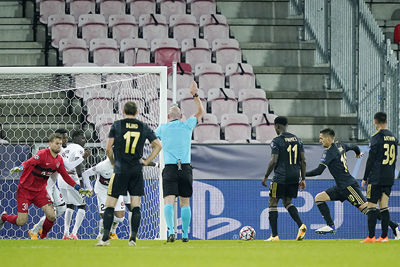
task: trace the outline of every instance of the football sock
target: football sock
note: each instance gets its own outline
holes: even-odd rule
[[[99,234],[103,234],[104,230],[103,225],[103,219],[100,219],[99,224]]]
[[[164,207],[164,214],[166,222],[168,229],[168,236],[175,233],[174,230],[174,208],[172,204],[166,204]],[[181,211],[182,213],[182,210]]]
[[[278,235],[277,224],[278,214],[277,207],[270,207],[269,210],[269,220],[271,228],[273,238],[274,237]]]
[[[375,208],[370,208],[367,214],[368,218],[368,225],[369,237],[371,238],[375,236],[375,230],[376,226],[377,218],[379,211]]]
[[[73,235],[77,235],[77,233],[80,227],[85,216],[85,209],[83,209],[79,208],[76,215],[75,219],[75,223],[72,232]]]
[[[291,217],[297,224],[299,228],[300,228],[302,224],[303,224],[298,212],[297,208],[292,204],[291,204],[287,207],[286,208],[289,213]]]
[[[130,210],[128,213],[129,228],[129,233],[133,232],[132,231],[132,226],[131,228],[132,223],[131,219],[132,221],[132,213]]]
[[[387,207],[380,210],[380,213],[382,217],[381,224],[382,230],[381,237],[383,238],[387,237],[388,233],[388,227],[390,219],[390,216],[388,208]]]
[[[111,230],[110,232],[112,233],[116,233],[116,230],[120,222],[123,222],[124,218],[119,218],[114,215],[114,220],[112,225]]]
[[[32,234],[38,234],[40,230],[41,229],[42,229],[44,222],[46,218],[46,216],[42,216],[44,217],[41,217],[38,223],[34,225],[34,227],[32,229]]]
[[[4,222],[6,221],[12,224],[16,224],[16,223],[18,216],[19,215],[12,215],[4,214],[4,216],[3,214],[1,218]]]
[[[131,230],[131,237],[130,239],[136,240],[136,236],[138,232],[139,226],[140,226],[141,214],[140,207],[134,207],[132,210]]]
[[[191,218],[191,210],[190,206],[183,206],[185,207],[181,207],[181,211],[182,225],[182,238],[188,238],[188,230]]]
[[[109,238],[110,231],[114,216],[114,208],[112,207],[107,207],[105,210],[103,218],[103,224],[104,232],[102,240],[106,242]]]
[[[334,223],[331,217],[330,212],[328,205],[324,202],[320,201],[317,201],[316,204],[322,216],[326,222],[328,226],[334,227]]]
[[[70,208],[67,208],[65,213],[64,228],[64,235],[67,236],[69,235],[69,228],[71,223],[72,217],[72,213],[73,215],[74,210]]]
[[[43,230],[40,236],[41,239],[44,239],[45,238],[52,227],[54,223],[54,221],[50,221],[46,216],[46,218],[43,224]]]
[[[396,223],[390,220],[389,219],[389,224],[390,228],[394,231],[392,232],[395,232],[395,230],[399,225]],[[377,220],[380,220],[381,222],[382,218],[381,213],[379,211],[378,215]]]

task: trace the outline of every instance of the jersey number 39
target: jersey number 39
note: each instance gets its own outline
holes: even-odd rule
[[[396,158],[396,149],[395,145],[385,144],[384,145],[384,158],[382,162],[382,165],[388,165],[386,164],[392,165],[394,162]]]
[[[124,137],[126,145],[125,146],[125,153],[128,154],[135,154],[135,149],[138,142],[140,136],[140,132],[129,131],[125,133],[123,137]],[[133,137],[133,141],[132,139]]]

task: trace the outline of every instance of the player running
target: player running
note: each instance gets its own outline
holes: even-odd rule
[[[46,218],[43,224],[43,230],[40,236],[41,240],[45,238],[52,227],[56,218],[53,204],[47,192],[46,187],[47,181],[53,173],[58,172],[67,183],[78,192],[82,194],[90,194],[90,191],[84,189],[73,180],[68,174],[64,166],[62,158],[58,153],[60,152],[62,143],[62,135],[54,133],[49,138],[49,148],[40,150],[31,158],[21,164],[21,165],[10,170],[10,173],[22,172],[19,184],[17,188],[17,205],[18,215],[9,215],[5,212],[2,213],[0,217],[0,228],[2,228],[5,222],[7,222],[21,226],[27,222],[28,216],[28,209],[31,203],[40,208],[44,211]]]

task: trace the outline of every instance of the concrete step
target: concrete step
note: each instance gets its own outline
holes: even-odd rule
[[[314,66],[314,62],[315,50],[316,47],[314,42],[306,43],[298,42],[300,43],[241,43],[240,46],[241,47],[244,59],[249,63],[256,66]]]
[[[23,7],[21,3],[21,1],[1,1],[0,4],[0,17],[5,18],[9,18],[22,17],[23,15]]]
[[[32,25],[6,25],[2,24],[1,26],[0,24],[0,42],[3,41],[32,41],[34,40],[34,36],[33,32]]]
[[[234,1],[230,0],[218,0],[217,5],[218,9],[228,18],[284,18],[288,17],[289,9],[288,0],[275,1],[247,0],[238,0]]]
[[[305,89],[315,91],[322,91],[327,81],[330,72],[329,67],[259,67],[255,66],[254,70],[258,84],[263,88],[268,91],[302,91]]]
[[[45,66],[45,56],[44,52],[42,48],[38,49],[0,49],[0,66]]]
[[[17,42],[9,41],[11,42],[4,41],[2,42],[0,42],[0,49],[44,49],[44,44],[43,44],[39,42]]]
[[[303,19],[229,19],[228,22],[230,26],[230,30],[232,35],[240,42],[282,42],[297,43],[299,38],[299,31],[303,24]]]
[[[366,1],[375,19],[382,20],[400,20],[400,2],[398,1],[377,1],[373,0],[375,1]]]

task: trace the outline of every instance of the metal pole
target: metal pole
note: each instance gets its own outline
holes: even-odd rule
[[[177,103],[176,95],[177,87],[177,62],[173,62],[172,67],[173,74],[172,81],[172,103],[175,104]]]

